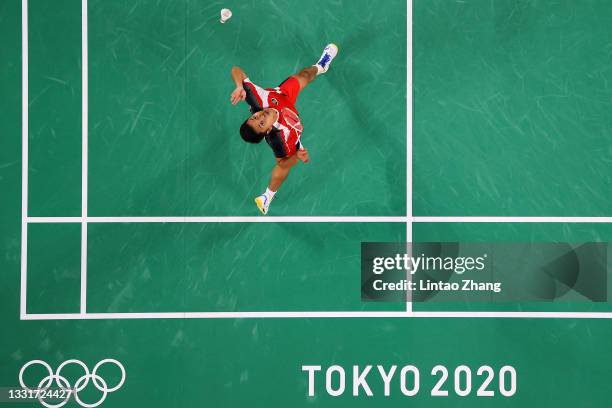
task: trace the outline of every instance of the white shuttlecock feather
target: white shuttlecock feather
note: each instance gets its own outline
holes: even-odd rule
[[[225,23],[227,21],[232,17],[232,13],[230,9],[227,9],[225,8],[221,10],[220,15],[220,21],[221,23]]]

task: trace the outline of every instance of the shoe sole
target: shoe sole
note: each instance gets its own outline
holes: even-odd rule
[[[266,215],[266,212],[263,206],[263,203],[258,197],[254,199],[254,201],[256,204],[262,215]]]

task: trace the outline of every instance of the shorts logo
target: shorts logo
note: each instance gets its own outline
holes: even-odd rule
[[[46,407],[51,408],[58,408],[64,406],[70,399],[73,394],[76,401],[81,407],[90,408],[94,408],[102,404],[105,400],[108,394],[116,391],[121,388],[125,381],[126,375],[124,366],[118,361],[114,359],[106,359],[102,360],[96,364],[91,372],[87,366],[82,361],[74,359],[69,359],[60,364],[55,373],[49,364],[41,360],[33,360],[28,362],[20,369],[19,376],[19,382],[22,388],[29,391],[36,389],[43,391],[48,390],[52,385],[54,381],[61,391],[72,391],[65,394],[68,396],[62,401],[56,404],[51,404],[42,398],[38,398],[39,402]],[[47,370],[48,375],[42,378],[38,384],[32,388],[26,386],[23,377],[25,371],[32,365],[40,365]],[[115,386],[109,387],[105,379],[97,374],[98,369],[105,364],[114,364],[121,370],[121,378]],[[103,394],[98,401],[94,403],[88,403],[81,400],[78,393],[82,391],[88,386],[90,379],[95,388]],[[64,377],[60,374],[62,369],[69,364],[75,364],[82,367],[84,374],[72,384]]]
[[[279,103],[277,99],[275,98],[271,98],[271,101],[273,105],[278,105]]]

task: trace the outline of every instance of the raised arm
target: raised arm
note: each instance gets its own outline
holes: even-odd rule
[[[242,87],[242,81],[247,78],[246,74],[241,68],[237,66],[233,66],[231,71],[231,75],[236,87]]]
[[[246,97],[246,93],[244,89],[242,84],[243,80],[247,78],[247,76],[243,70],[239,67],[233,65],[231,72],[232,79],[235,84],[235,88],[231,95],[231,101],[232,105],[236,105],[239,101],[243,101]]]

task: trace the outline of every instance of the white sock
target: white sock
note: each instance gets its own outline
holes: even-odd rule
[[[316,64],[314,65],[313,66],[317,68],[317,76],[321,74],[322,72],[323,74],[323,69],[320,65]]]
[[[268,199],[270,202],[273,199],[276,192],[272,191],[268,188],[267,188],[265,193],[264,194]]]

